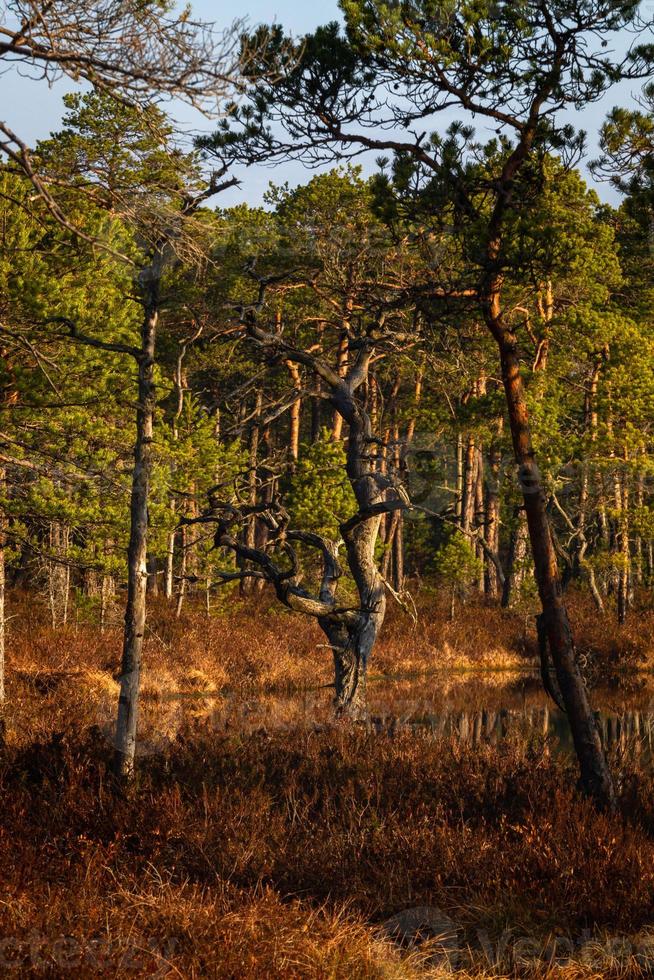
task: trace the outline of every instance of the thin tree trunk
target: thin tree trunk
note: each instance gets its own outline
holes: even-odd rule
[[[488,468],[489,472],[486,487],[485,514],[485,526],[484,531],[486,544],[493,553],[497,554],[499,550],[500,528],[500,481],[501,451],[498,445],[493,445],[489,453]],[[499,592],[499,580],[498,571],[493,561],[486,561],[485,580],[485,591],[488,596],[495,598]]]
[[[293,466],[299,458],[299,452],[301,421],[301,398],[298,394],[298,396],[291,405],[290,412],[289,448]],[[292,361],[287,360],[286,365],[288,369],[294,389],[299,392],[301,388],[301,378],[298,365]]]
[[[455,514],[457,522],[461,527],[463,510],[464,484],[464,448],[463,435],[459,432],[457,435],[456,460],[456,485]]]
[[[310,436],[312,445],[320,439],[322,424],[322,379],[316,371],[314,378],[314,386],[316,394],[312,396],[310,401],[311,409],[311,429]],[[318,324],[318,338],[317,351],[319,355],[322,355],[323,347],[324,323]]]
[[[562,593],[557,561],[546,509],[546,501],[531,439],[530,425],[515,336],[503,325],[498,292],[491,292],[489,307],[489,327],[498,343],[514,451],[519,468],[537,584],[543,611],[543,625],[571,730],[580,768],[581,784],[585,791],[603,805],[614,806],[614,792],[611,776],[602,747],[595,719],[577,660],[572,633]]]
[[[172,600],[174,589],[174,562],[176,531],[173,530],[168,533],[164,577],[164,595],[167,600]],[[175,512],[174,504],[171,504],[171,511]]]
[[[349,317],[352,308],[351,301],[348,304],[348,315],[339,339],[339,344],[337,356],[337,371],[340,377],[344,378],[347,372],[349,355],[349,342],[348,335]],[[343,418],[339,411],[334,412],[332,427],[332,439],[339,442],[342,437]]]
[[[596,582],[594,567],[586,563],[586,555],[588,547],[588,540],[586,535],[590,492],[590,477],[588,461],[584,459],[581,464],[581,478],[578,525],[578,538],[577,561],[579,573],[584,572],[587,576],[592,597],[599,612],[604,613],[604,603]],[[598,355],[595,360],[585,401],[585,411],[586,427],[590,435],[591,446],[595,445],[597,438],[598,417],[596,404],[602,360]]]
[[[188,550],[187,527],[180,528],[180,544],[179,587],[177,591],[177,595],[175,611],[175,618],[179,619],[181,615],[187,591],[187,572]]]
[[[257,502],[257,490],[258,458],[260,435],[260,426],[259,422],[261,415],[263,403],[263,396],[261,390],[257,394],[255,413],[255,420],[251,428],[249,444],[249,502],[253,507]],[[252,515],[249,519],[245,532],[245,544],[250,548],[254,548],[256,543],[256,516]],[[253,579],[241,579],[240,586],[240,594],[244,596],[252,593],[255,587]]]
[[[103,573],[101,583],[100,610],[100,631],[104,634],[107,623],[107,616],[109,608],[113,601],[114,595],[114,582],[112,576]]]
[[[464,534],[468,534],[472,528],[474,516],[476,488],[477,466],[477,458],[476,445],[474,436],[470,435],[467,442],[464,459],[463,498],[462,502],[461,529]]]
[[[477,449],[475,496],[475,529],[481,534],[485,533],[484,523],[485,519],[484,484],[484,458],[481,444]],[[485,573],[485,565],[487,558],[483,545],[482,540],[477,539],[476,546],[476,556],[479,561],[479,567],[480,571],[477,585],[479,592],[484,593]]]
[[[418,371],[414,391],[414,411],[408,423],[406,437],[406,445],[407,449],[412,445],[415,433],[417,422],[417,417],[422,398],[424,375],[424,361]]]
[[[64,561],[68,553],[70,538],[70,529],[66,527],[57,521],[52,521],[49,527],[49,552],[56,557],[48,561],[47,572],[49,603],[51,615],[51,623],[53,628],[67,624],[70,586],[70,566]]]
[[[192,336],[181,342],[175,368],[175,386],[176,404],[172,424],[172,434],[173,442],[177,443],[179,439],[179,426],[184,406],[184,397],[188,387],[184,366],[184,362],[189,346],[199,338],[202,332],[202,327],[198,327]],[[167,600],[172,600],[174,593],[174,565],[176,534],[176,529],[174,528],[168,533],[164,573],[164,594]],[[174,519],[177,512],[177,504],[174,496],[171,496],[170,509]],[[176,468],[174,462],[171,465],[171,474],[173,481]],[[219,416],[216,425],[217,432],[219,432]]]
[[[379,436],[379,420],[380,398],[379,383],[374,373],[370,373],[366,388],[366,409],[370,418],[371,430],[373,436]],[[370,453],[374,460],[375,468],[379,467],[381,460],[380,448],[377,444],[370,447]]]
[[[115,773],[122,778],[130,778],[134,772],[141,668],[146,616],[148,509],[149,490],[152,467],[152,449],[155,400],[154,368],[156,333],[158,318],[160,272],[154,263],[145,296],[140,355],[138,359],[138,400],[130,515],[130,537],[128,551],[128,590],[120,681],[120,690],[115,741]]]
[[[152,597],[157,596],[159,592],[158,579],[158,563],[156,557],[150,554],[147,559],[147,591]]]
[[[528,538],[528,530],[524,509],[520,507],[514,509],[514,520],[510,535],[508,559],[502,598],[502,608],[509,608],[513,603],[516,591],[520,586],[524,577],[524,566],[527,554]]]
[[[393,580],[395,592],[403,592],[405,584],[404,540],[404,516],[401,510],[398,514],[398,522],[393,539]]]
[[[553,289],[551,280],[547,280],[542,286],[539,292],[538,301],[539,311],[543,325],[543,329],[541,337],[538,343],[533,369],[535,373],[546,370],[549,356],[550,344],[550,336],[551,326],[554,315],[554,300]]]
[[[258,520],[254,525],[254,545],[258,550],[266,551],[270,537],[270,529],[264,521]],[[270,474],[260,490],[258,496],[259,502],[268,504],[274,501],[278,477]],[[269,430],[266,428],[260,440],[264,447],[265,456],[271,455]],[[261,592],[265,587],[265,581],[261,579],[255,579],[250,581],[253,591]]]
[[[635,535],[634,546],[634,583],[639,587],[643,586],[644,578],[643,543],[640,531]],[[645,479],[642,472],[638,474],[636,489],[636,508],[639,515],[642,514],[645,500]]]
[[[185,561],[184,565],[186,578],[186,592],[192,591],[191,587],[191,580],[200,577],[200,557],[198,553],[198,545],[200,538],[196,525],[188,525],[185,530]],[[187,513],[189,518],[193,519],[199,517],[199,510],[197,496],[197,485],[194,481],[190,487],[190,494],[187,505]]]
[[[620,562],[618,576],[617,607],[618,623],[622,626],[626,622],[629,604],[630,565],[629,504],[629,496],[628,475],[626,465],[621,476],[617,472],[615,478],[615,487],[617,519],[618,523],[616,544]],[[625,463],[628,456],[625,451]]]

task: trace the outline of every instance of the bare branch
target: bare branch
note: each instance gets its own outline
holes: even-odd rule
[[[138,361],[142,358],[143,354],[139,348],[124,344],[107,342],[80,333],[74,321],[62,316],[48,318],[44,323],[45,325],[54,324],[60,324],[68,329],[68,335],[79,343],[106,351],[111,352],[127,354]]]

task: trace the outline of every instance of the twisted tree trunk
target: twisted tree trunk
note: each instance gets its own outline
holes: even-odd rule
[[[346,549],[348,566],[356,584],[359,597],[359,610],[354,624],[339,627],[338,646],[332,645],[334,656],[337,712],[354,718],[361,717],[366,711],[366,683],[368,662],[385,617],[386,607],[386,589],[374,554],[383,511],[382,494],[369,460],[371,429],[369,417],[362,411],[348,392],[347,404],[341,408],[349,423],[349,435],[347,449],[347,473],[359,506],[359,513],[351,520],[342,525],[341,530]],[[380,513],[373,513],[378,505]]]

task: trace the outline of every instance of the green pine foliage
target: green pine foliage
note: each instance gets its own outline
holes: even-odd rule
[[[311,445],[303,445],[296,469],[289,481],[288,496],[288,508],[293,526],[313,531],[336,541],[340,536],[339,525],[356,512],[356,503],[353,492],[345,471],[345,450],[342,442],[333,440],[329,431],[323,428],[320,439]]]

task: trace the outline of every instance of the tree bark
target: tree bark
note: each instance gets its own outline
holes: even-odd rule
[[[344,327],[339,338],[339,343],[337,357],[337,372],[340,377],[344,378],[347,372],[349,356],[349,338],[348,331],[352,305],[349,300],[347,305],[348,311],[346,320],[344,322]],[[332,427],[332,437],[333,441],[340,441],[342,437],[343,421],[343,416],[337,411],[334,412]]]
[[[159,276],[153,268],[153,274],[146,286],[140,355],[138,359],[138,399],[130,516],[131,525],[128,552],[128,590],[120,681],[120,691],[116,729],[114,769],[119,777],[127,779],[133,775],[135,760],[141,666],[146,616],[148,502],[152,463],[153,427],[155,404],[154,363],[159,301]]]
[[[616,471],[614,478],[615,500],[617,520],[616,546],[619,558],[619,566],[617,586],[617,612],[618,622],[621,627],[626,623],[629,604],[629,589],[631,565],[630,552],[629,513],[629,495],[628,474],[626,464],[622,474]],[[628,457],[625,451],[625,464]]]
[[[513,602],[516,590],[522,582],[524,575],[524,564],[527,552],[528,536],[528,530],[524,510],[520,507],[514,510],[514,524],[510,533],[508,560],[502,598],[502,608],[510,608]]]
[[[640,530],[635,534],[634,545],[634,571],[633,576],[635,585],[641,587],[644,580],[643,557],[643,542]],[[642,472],[638,474],[636,485],[636,508],[638,515],[642,514],[645,500],[645,478]],[[645,451],[644,448],[642,451],[644,456]]]
[[[486,487],[484,530],[486,544],[496,555],[499,550],[500,524],[500,483],[501,451],[498,445],[494,445],[490,448],[488,463],[488,479]],[[499,577],[497,568],[493,562],[487,560],[485,564],[485,591],[488,596],[495,598],[499,592]]]
[[[107,623],[107,615],[111,606],[113,603],[115,590],[113,577],[103,572],[101,581],[100,604],[100,633],[104,634]]]
[[[475,528],[479,534],[485,534],[485,529],[484,525],[485,517],[484,488],[484,458],[482,446],[478,445],[476,455],[475,498],[475,511],[474,520]],[[477,538],[475,548],[476,556],[479,561],[478,591],[483,593],[485,588],[485,573],[484,568],[487,558],[481,538]]]
[[[53,629],[67,624],[70,586],[70,565],[65,561],[68,553],[70,538],[70,529],[58,521],[51,521],[49,528],[49,552],[56,557],[48,561],[47,572],[49,603],[51,615],[51,622]]]
[[[173,530],[168,533],[164,575],[164,595],[167,600],[172,600],[174,589],[174,558],[175,550],[176,530]],[[174,514],[175,510],[174,504],[171,504],[171,509]]]
[[[175,618],[180,619],[187,591],[187,571],[188,549],[188,541],[187,528],[183,526],[180,530],[180,551],[179,574],[179,587],[177,591],[177,595],[175,609]]]
[[[384,498],[371,466],[368,449],[371,432],[369,416],[357,406],[351,394],[343,387],[334,400],[349,426],[346,464],[348,477],[359,506],[359,515],[340,527],[346,549],[348,565],[355,582],[359,597],[359,611],[353,624],[321,620],[321,625],[327,636],[333,651],[335,670],[335,704],[337,715],[358,719],[366,715],[366,683],[368,662],[385,617],[387,592],[375,558],[375,547],[381,524],[381,514],[365,515]]]
[[[159,591],[158,576],[158,562],[156,556],[150,555],[147,559],[147,591],[152,596],[158,596]]]
[[[469,435],[464,458],[463,495],[461,521],[461,529],[467,536],[472,529],[475,509],[477,470],[477,456],[476,445],[474,435]]]
[[[263,403],[263,396],[261,390],[257,394],[255,416],[250,433],[249,446],[249,500],[251,507],[257,503],[257,483],[258,459],[260,435],[260,420]],[[254,548],[256,543],[256,528],[257,518],[253,514],[249,519],[245,532],[244,541],[247,547]],[[254,580],[245,578],[240,581],[240,592],[241,596],[252,594],[255,588]]]
[[[299,458],[300,433],[301,421],[301,397],[299,394],[301,387],[301,378],[299,368],[293,361],[287,360],[286,365],[289,372],[294,389],[298,392],[298,396],[293,402],[290,409],[289,448],[293,467]]]
[[[520,477],[538,588],[543,611],[544,625],[559,687],[562,695],[579,763],[581,787],[601,805],[614,806],[614,789],[599,734],[577,659],[567,612],[563,599],[556,556],[547,514],[545,497],[531,439],[529,419],[515,336],[502,325],[498,296],[493,296],[491,330],[498,343],[514,451],[520,471]]]
[[[460,526],[462,521],[464,489],[464,450],[463,435],[459,432],[457,435],[456,458],[456,469],[455,480],[456,486],[455,509],[455,514],[457,522]]]
[[[594,567],[586,562],[586,555],[588,548],[587,528],[590,493],[590,478],[589,465],[587,459],[582,459],[578,525],[578,542],[576,558],[579,574],[585,573],[588,579],[590,591],[597,609],[600,613],[604,613],[604,603],[600,592],[597,586]],[[602,358],[598,356],[594,363],[585,400],[585,423],[591,446],[595,445],[597,437],[598,418],[596,404],[602,362]]]

